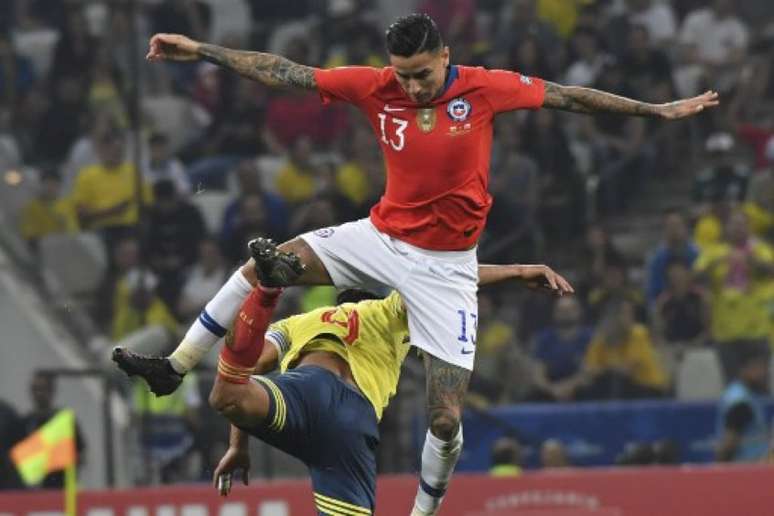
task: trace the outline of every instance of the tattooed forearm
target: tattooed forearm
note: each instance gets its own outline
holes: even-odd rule
[[[599,113],[603,112],[639,116],[652,117],[659,116],[658,106],[653,104],[638,101],[606,92],[584,87],[563,86],[547,81],[545,94],[544,107],[580,113]]]
[[[234,50],[210,44],[202,44],[198,51],[202,58],[217,65],[230,69],[250,79],[258,81],[270,86],[291,87],[306,89],[314,89],[316,85],[313,67],[298,64],[283,57],[271,54],[259,52]]]

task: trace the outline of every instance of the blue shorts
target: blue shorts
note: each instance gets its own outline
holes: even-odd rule
[[[372,515],[375,505],[376,465],[376,449],[379,443],[378,422],[372,405],[357,389],[343,381],[333,373],[318,366],[302,366],[281,374],[253,377],[269,394],[270,406],[266,420],[253,428],[242,428],[248,433],[304,462],[310,470],[316,508],[320,515],[341,516]]]

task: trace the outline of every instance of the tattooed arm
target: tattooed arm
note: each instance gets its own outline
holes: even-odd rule
[[[235,50],[195,41],[182,35],[172,34],[155,34],[150,41],[150,48],[146,58],[153,61],[158,60],[192,61],[202,59],[236,72],[245,77],[273,87],[291,87],[305,89],[314,89],[316,85],[314,77],[314,68],[299,64],[277,55],[259,52]]]
[[[638,101],[610,93],[590,88],[571,86],[563,86],[546,80],[545,87],[545,96],[543,107],[581,113],[617,113],[626,115],[662,118],[672,120],[695,115],[707,108],[719,105],[717,92],[709,91],[696,97],[663,104],[655,104]]]

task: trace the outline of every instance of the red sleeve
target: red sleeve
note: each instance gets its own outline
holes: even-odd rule
[[[518,73],[502,70],[484,70],[484,78],[486,89],[486,97],[492,106],[495,113],[520,109],[537,109],[543,105],[545,93],[545,84],[542,79],[525,76]]]
[[[347,66],[328,69],[315,69],[315,78],[320,97],[325,105],[332,100],[337,100],[356,103],[368,96],[377,86],[380,72],[377,68],[361,66]]]

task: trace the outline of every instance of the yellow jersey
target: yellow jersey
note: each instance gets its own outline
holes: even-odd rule
[[[129,205],[122,211],[111,216],[103,218],[88,229],[99,229],[107,227],[126,225],[134,225],[138,223],[139,212],[136,200],[136,187],[135,168],[131,163],[125,162],[110,170],[99,164],[86,167],[81,170],[76,178],[72,194],[72,201],[76,208],[84,209],[88,211],[99,211],[111,208],[128,201]],[[150,185],[143,181],[142,190],[144,202],[148,203],[152,202],[152,191]]]
[[[71,203],[66,199],[61,199],[51,202],[35,198],[25,205],[22,211],[20,221],[20,230],[23,237],[29,240],[45,237],[47,235],[57,233],[69,233],[77,231],[78,225],[75,211]]]
[[[630,368],[633,381],[638,384],[655,388],[664,388],[668,386],[668,380],[666,372],[659,362],[648,331],[646,327],[640,324],[634,324],[625,342],[614,345],[608,345],[599,337],[594,339],[590,345],[584,358],[584,365],[591,369],[604,369],[610,367],[625,367]]]
[[[712,310],[711,327],[712,336],[716,342],[729,342],[741,339],[755,339],[764,337],[774,331],[774,319],[771,314],[772,300],[774,293],[774,280],[769,275],[744,268],[741,276],[734,276],[734,248],[725,242],[704,248],[694,264],[695,271],[706,274],[710,283],[712,295],[711,306]],[[753,239],[749,251],[755,261],[767,264],[774,264],[774,250],[762,240]]]
[[[383,300],[368,300],[357,303],[347,303],[334,307],[325,307],[276,322],[269,327],[265,337],[278,348],[280,371],[284,372],[294,367],[301,354],[312,351],[324,351],[334,353],[347,362],[357,385],[373,406],[378,419],[396,391],[402,363],[409,350],[407,314],[401,297],[396,291]]]

